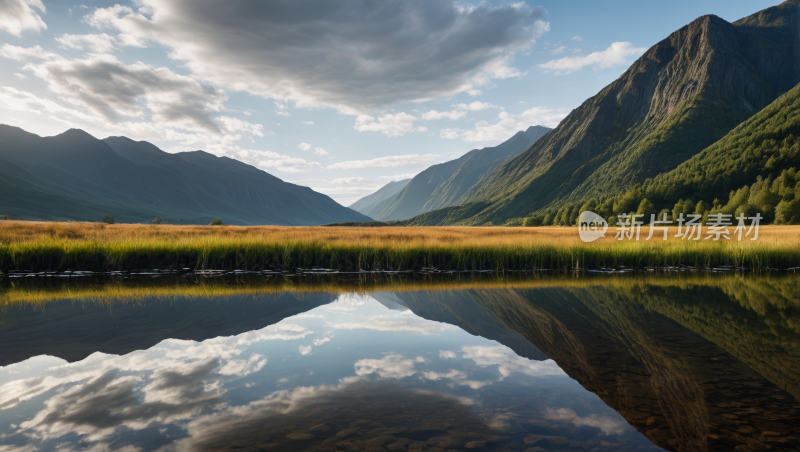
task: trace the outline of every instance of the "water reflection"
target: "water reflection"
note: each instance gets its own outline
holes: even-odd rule
[[[765,287],[757,280],[721,279],[712,284],[674,284],[650,278],[600,284],[537,284],[483,289],[324,293],[304,293],[137,300],[133,303],[55,301],[45,304],[7,306],[3,312],[0,335],[6,365],[0,368],[0,450],[467,450],[763,450],[796,450],[800,427],[797,293],[798,279],[788,278]]]

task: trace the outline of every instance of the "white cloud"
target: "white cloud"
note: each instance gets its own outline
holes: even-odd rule
[[[439,353],[439,357],[443,359],[454,359],[457,357],[455,353],[455,352],[448,350],[440,350]]]
[[[432,371],[422,371],[423,378],[434,381],[442,379],[447,380],[451,380],[451,385],[456,385],[467,386],[473,389],[479,389],[493,383],[490,381],[481,381],[469,380],[464,372],[452,369],[447,372],[443,373]]]
[[[361,376],[377,373],[382,377],[389,378],[402,378],[410,376],[416,373],[414,361],[404,356],[392,354],[388,355],[381,359],[362,359],[357,361],[354,366],[356,375]]]
[[[332,179],[331,183],[343,186],[362,187],[366,183],[374,185],[371,180],[361,177],[347,177],[343,178]],[[357,306],[363,305],[363,301],[358,299],[351,299],[359,301],[356,305]]]
[[[306,143],[300,143],[297,147],[303,151],[306,151],[310,149],[311,149],[312,146],[310,144]]]
[[[600,52],[595,52],[585,56],[576,56],[563,58],[538,65],[540,68],[554,71],[558,74],[565,74],[582,69],[587,66],[592,66],[595,70],[623,65],[627,63],[627,57],[640,55],[648,49],[635,47],[630,42],[615,42],[607,49]]]
[[[93,55],[83,59],[70,60],[42,51],[40,47],[22,48],[5,44],[0,52],[3,56],[28,63],[26,69],[32,70],[36,76],[46,81],[50,90],[73,104],[82,106],[102,116],[113,123],[119,123],[125,118],[142,118],[145,114],[140,101],[147,105],[155,121],[174,124],[184,128],[221,134],[220,128],[213,118],[212,114],[223,110],[226,96],[214,88],[204,85],[189,77],[177,74],[166,68],[157,68],[141,63],[126,65],[110,55]]]
[[[463,132],[463,140],[469,142],[474,142],[493,141],[497,142],[506,140],[516,133],[529,127],[535,125],[540,125],[550,127],[555,127],[569,113],[569,109],[552,109],[545,107],[533,107],[518,115],[512,115],[502,111],[498,116],[498,121],[493,124],[486,121],[475,122],[473,130]]]
[[[453,105],[459,109],[463,109],[471,111],[480,111],[485,109],[494,108],[501,108],[501,107],[484,102],[476,101],[469,104],[461,103],[462,104]]]
[[[314,122],[312,121],[303,121],[303,124],[310,125],[314,125]]]
[[[227,132],[243,132],[260,137],[264,137],[263,130],[263,125],[251,123],[236,118],[225,116],[218,116],[214,118],[221,126],[221,128]]]
[[[562,53],[566,50],[566,46],[559,46],[550,50],[550,53],[554,55],[558,55]]]
[[[253,354],[248,360],[231,359],[217,371],[223,375],[229,375],[242,377],[261,370],[267,362],[267,358],[262,358],[261,354]]]
[[[71,108],[64,107],[57,103],[11,87],[0,87],[0,104],[4,108],[11,110],[41,114],[70,125],[84,125],[91,124],[99,118]]]
[[[335,311],[353,311],[364,305],[365,301],[365,297],[348,294],[342,294],[334,302],[327,305],[326,307]],[[360,178],[344,178],[340,181],[351,182],[349,183],[355,182],[351,179],[362,179]]]
[[[306,346],[298,346],[299,351],[301,355],[310,355],[312,351],[312,346],[310,345]]]
[[[458,328],[451,325],[426,320],[416,317],[403,320],[385,320],[378,318],[372,317],[363,322],[328,323],[328,326],[338,329],[352,330],[365,329],[380,331],[403,332],[410,332],[419,333],[425,335],[437,334]]]
[[[334,179],[329,182],[334,186],[316,186],[312,187],[314,190],[332,197],[338,201],[341,205],[348,205],[380,188],[380,185],[371,180],[360,177],[348,177]]]
[[[309,172],[323,167],[317,162],[309,162],[301,158],[297,158],[279,154],[271,151],[265,151],[254,150],[250,151],[244,151],[247,155],[244,159],[254,161],[261,169],[273,169],[288,173],[300,173]]]
[[[323,337],[325,338],[315,339],[313,340],[313,344],[316,346],[318,346],[331,341],[331,338],[329,337]]]
[[[329,154],[326,150],[320,147],[315,147],[313,153],[319,156],[325,156]]]
[[[461,132],[460,129],[456,128],[446,128],[448,129],[444,129],[440,130],[440,138],[447,139],[455,139],[459,137]]]
[[[14,73],[15,76],[20,80],[24,79],[25,77],[25,75],[20,73]]]
[[[379,176],[380,179],[383,179],[393,181],[398,181],[403,180],[410,179],[420,173],[405,173],[403,174],[394,175],[388,176]]]
[[[95,53],[107,53],[112,52],[115,48],[115,38],[105,33],[100,34],[91,34],[83,35],[65,34],[55,39],[60,43],[62,47],[80,50],[88,50]]]
[[[47,26],[39,14],[34,10],[38,10],[41,13],[46,13],[46,9],[41,0],[3,0],[0,4],[0,30],[4,30],[13,35],[20,37],[22,32],[26,30],[40,31],[47,28]]]
[[[386,114],[377,118],[367,115],[362,115],[357,117],[354,129],[360,132],[369,131],[380,132],[390,137],[400,136],[413,131],[419,132],[423,132],[428,129],[423,126],[414,128],[413,124],[418,118],[403,112],[395,114]]]
[[[577,427],[584,426],[589,426],[598,428],[606,435],[616,434],[618,435],[623,433],[628,429],[628,425],[619,419],[615,419],[609,416],[600,416],[596,414],[591,414],[585,417],[578,416],[574,410],[569,408],[564,408],[554,409],[548,408],[546,413],[544,419],[559,421],[569,422],[573,424]]]
[[[503,377],[507,377],[513,373],[517,372],[532,376],[538,376],[555,375],[560,376],[567,375],[558,367],[553,360],[535,361],[520,357],[507,347],[500,345],[496,346],[462,346],[463,358],[472,360],[480,367],[498,366],[498,370]]]
[[[276,113],[281,116],[285,116],[286,117],[291,116],[291,114],[287,112],[281,111],[277,111]]]
[[[570,40],[581,42],[579,41],[583,41],[583,39],[579,36],[575,36]]]
[[[274,102],[274,103],[279,110],[283,110],[287,108],[287,105],[284,104],[279,102]]]
[[[363,2],[354,4],[347,0],[331,0],[322,7],[312,0],[278,1],[258,5],[246,0],[229,0],[221,10],[213,0],[142,0],[135,3],[138,9],[120,5],[95,9],[85,20],[94,27],[116,29],[131,42],[154,41],[169,48],[171,57],[182,62],[196,76],[232,90],[249,92],[283,101],[293,101],[298,107],[330,107],[354,115],[376,111],[399,102],[420,101],[466,92],[495,79],[522,75],[519,70],[509,66],[511,55],[528,49],[550,26],[539,19],[545,9],[531,7],[522,2],[495,6],[485,3],[465,7],[451,0],[431,0],[424,2]]]
[[[421,155],[415,154],[381,157],[369,160],[360,160],[340,162],[328,166],[327,169],[352,169],[376,167],[391,167],[427,163],[435,160],[437,156],[430,154]]]
[[[471,89],[473,90],[468,90],[467,93],[471,96],[478,96],[483,94],[483,91],[476,89]]]
[[[437,120],[445,118],[445,119],[454,120],[460,119],[466,116],[469,113],[466,111],[459,111],[455,110],[448,112],[439,112],[435,110],[430,110],[422,115],[422,120]]]

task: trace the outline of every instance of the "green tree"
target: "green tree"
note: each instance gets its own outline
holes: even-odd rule
[[[529,217],[525,218],[524,223],[523,221],[523,226],[528,227],[540,226],[541,225],[543,220],[541,216],[536,215]]]
[[[712,206],[708,203],[702,200],[701,200],[696,204],[694,212],[695,214],[704,215],[711,210]]]
[[[160,217],[156,217],[152,220],[151,224],[160,224],[162,223],[162,219]]]
[[[795,224],[800,223],[800,201],[796,200],[782,200],[775,208],[775,224]]]
[[[640,220],[644,222],[644,224],[649,224],[651,219],[651,215],[655,213],[655,208],[653,204],[646,198],[644,198],[639,205],[638,210],[637,208],[636,214],[643,215]]]
[[[115,224],[115,219],[113,216],[109,215],[108,215],[104,217],[103,222],[103,223],[110,224]]]
[[[208,224],[213,226],[216,225],[223,225],[223,223],[221,219],[218,218],[213,220]]]

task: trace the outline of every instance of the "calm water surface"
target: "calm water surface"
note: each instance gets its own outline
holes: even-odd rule
[[[168,295],[141,285],[134,297],[103,279],[51,283],[43,279],[4,286],[0,336],[0,451],[73,450],[77,451],[312,450],[506,450],[510,451],[583,450],[797,450],[800,433],[800,280],[792,276],[773,278],[722,276],[686,280],[650,277],[515,280],[515,284],[451,284],[424,291],[424,285],[378,287],[364,290],[294,290],[212,296]],[[93,283],[102,287],[89,298],[81,289]]]

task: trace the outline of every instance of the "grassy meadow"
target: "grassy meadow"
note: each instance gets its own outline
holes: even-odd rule
[[[126,270],[158,268],[285,270],[322,268],[346,271],[445,269],[452,270],[487,270],[592,269],[624,266],[634,268],[675,266],[708,267],[733,266],[756,270],[768,268],[786,269],[800,266],[800,226],[761,226],[758,241],[712,240],[686,241],[674,238],[677,228],[671,228],[667,242],[657,236],[646,242],[648,230],[643,226],[640,241],[619,241],[614,239],[615,229],[610,228],[605,238],[588,244],[580,241],[576,227],[296,227],[258,226],[197,226],[1,221],[0,226],[0,271]]]

